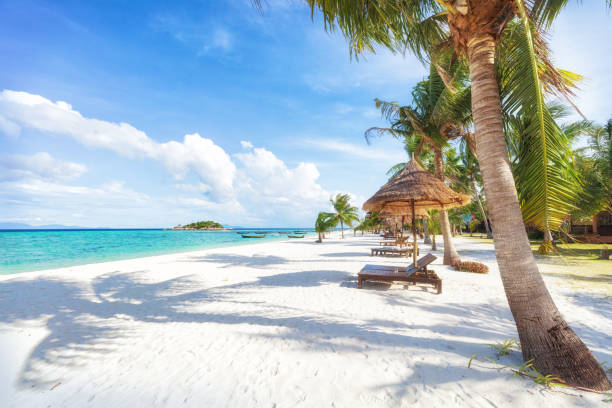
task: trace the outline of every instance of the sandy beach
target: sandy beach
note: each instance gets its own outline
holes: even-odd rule
[[[478,260],[490,266],[489,275],[457,272],[441,264],[441,244],[433,268],[444,281],[444,292],[438,296],[431,287],[371,284],[356,290],[356,274],[365,263],[406,264],[406,259],[369,257],[369,250],[379,239],[373,236],[353,237],[350,232],[344,240],[334,237],[319,245],[309,238],[135,259],[0,277],[0,406],[5,407],[358,407],[591,407],[605,404],[602,396],[563,389],[549,390],[526,379],[513,377],[508,370],[497,371],[483,357],[498,358],[489,345],[518,337],[496,267],[493,245],[456,237],[457,248],[465,260]],[[574,289],[563,279],[545,275],[545,280],[561,312],[599,360],[612,366],[612,300],[609,293]],[[499,365],[520,365],[522,361],[519,350],[499,359]],[[475,352],[480,358],[468,369],[468,361]]]

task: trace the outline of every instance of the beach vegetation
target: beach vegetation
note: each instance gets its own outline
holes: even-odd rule
[[[586,130],[583,134],[587,136],[587,146],[576,150],[576,162],[579,172],[583,178],[584,188],[580,196],[575,209],[572,213],[572,219],[591,218],[602,210],[612,212],[612,118],[606,124],[600,125],[590,122],[586,122]]]
[[[201,230],[216,229],[224,229],[224,226],[221,224],[213,221],[207,220],[209,221],[201,221],[195,222],[181,226],[175,227],[175,229]]]
[[[467,261],[454,262],[453,265],[454,269],[459,271],[486,274],[489,270],[487,266],[479,262]]]
[[[341,227],[342,238],[344,238],[344,225],[352,226],[354,222],[359,221],[358,211],[357,207],[351,205],[350,200],[350,195],[338,193],[336,196],[331,198],[330,202],[334,210],[332,214],[337,226],[338,222]]]
[[[469,69],[472,115],[474,130],[474,152],[479,162],[489,214],[494,221],[493,234],[500,273],[511,311],[517,325],[524,360],[532,362],[543,375],[556,374],[569,384],[600,390],[612,388],[609,380],[590,351],[564,320],[545,286],[528,241],[505,138],[504,115],[511,113],[523,118],[529,118],[529,132],[540,142],[533,145],[545,166],[556,156],[549,149],[559,138],[559,129],[545,103],[547,94],[570,98],[577,76],[555,68],[552,64],[544,35],[567,1],[549,1],[498,0],[474,2],[412,0],[400,2],[389,0],[373,0],[366,2],[347,2],[343,0],[307,0],[312,10],[322,13],[325,29],[329,31],[339,30],[347,39],[352,54],[356,56],[380,46],[399,52],[410,50],[423,61],[430,61],[448,82],[447,70],[452,67],[442,57],[451,52],[453,64],[462,61]],[[550,173],[548,168],[532,176],[543,181]]]
[[[355,228],[356,231],[361,231],[363,236],[364,231],[372,231],[376,232],[382,228],[382,220],[379,215],[379,212],[371,212],[362,219],[359,224]]]
[[[323,237],[326,232],[336,227],[338,223],[338,221],[334,214],[329,212],[319,212],[316,219],[315,224],[315,230],[318,234],[318,239],[316,242],[323,243]]]
[[[433,251],[437,251],[436,239],[436,235],[439,235],[441,232],[440,222],[440,218],[437,216],[438,210],[428,210],[429,219],[427,219],[427,227],[429,231],[431,238],[431,248]]]
[[[428,168],[423,159],[427,159],[433,166],[433,174],[444,182],[447,171],[444,162],[445,151],[449,151],[449,141],[466,136],[468,132],[466,126],[470,116],[470,107],[466,100],[470,98],[469,92],[463,92],[466,88],[467,72],[465,64],[450,61],[450,56],[441,61],[447,68],[446,74],[452,79],[446,78],[447,87],[440,73],[434,64],[430,64],[428,77],[417,84],[412,91],[412,105],[407,106],[375,99],[376,106],[390,124],[388,128],[372,127],[365,132],[366,140],[370,140],[374,136],[387,134],[404,141],[404,148],[410,156],[421,162],[424,168]],[[455,228],[449,219],[448,211],[443,209],[438,212],[444,243],[444,253],[443,264],[448,265],[460,260],[451,238]],[[404,168],[400,163],[389,170],[395,175]]]
[[[501,343],[495,344],[490,344],[489,346],[493,348],[496,351],[498,359],[503,356],[510,354],[510,353],[515,346],[520,349],[520,343],[518,343],[515,339],[511,338],[512,339],[508,339]]]
[[[555,130],[542,135],[530,130],[533,118],[525,115],[508,114],[505,118],[506,139],[524,222],[543,232],[543,241],[538,252],[544,255],[553,251],[553,231],[559,231],[570,212],[574,209],[582,190],[582,181],[575,165],[575,159],[572,151],[571,140],[584,131],[585,127],[584,122],[578,122],[562,126],[555,126]],[[550,104],[547,110],[553,122],[566,116],[570,113],[565,106],[558,104]]]

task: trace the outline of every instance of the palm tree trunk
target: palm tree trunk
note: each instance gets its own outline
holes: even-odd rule
[[[423,218],[423,222],[424,240],[424,244],[430,244],[432,243],[428,228],[428,222],[426,218]]]
[[[534,359],[534,365],[541,373],[557,375],[569,384],[600,390],[606,390],[612,387],[602,368],[590,351],[564,320],[553,301],[539,272],[527,238],[504,138],[501,105],[494,61],[496,44],[494,38],[486,34],[480,34],[469,39],[467,49],[472,89],[472,107],[476,138],[476,148],[484,183],[484,189],[492,225],[496,255],[502,281],[519,336],[524,360]]]
[[[343,240],[344,238],[344,232],[343,223],[342,219],[340,219],[341,227],[341,236]]]
[[[491,238],[493,236],[492,235],[487,216],[484,210],[484,207],[478,193],[473,175],[471,175],[470,178],[471,183],[473,191],[483,218],[487,234],[487,238]]]
[[[321,232],[318,232],[318,241],[316,242],[322,243],[322,237]]]
[[[452,265],[455,261],[460,262],[460,258],[454,247],[451,235],[450,225],[447,212],[446,210],[440,210],[439,213],[440,224],[443,237],[444,247],[443,265]],[[434,149],[434,164],[436,177],[443,181],[444,181],[444,174],[442,158],[442,153],[440,149]]]
[[[435,238],[436,236],[434,233],[432,236],[432,248],[431,246],[432,251],[436,251],[437,249]]]

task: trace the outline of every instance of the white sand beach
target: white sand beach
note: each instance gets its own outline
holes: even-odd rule
[[[564,389],[548,390],[528,379],[516,378],[507,370],[497,371],[483,357],[497,358],[490,345],[517,336],[498,273],[492,245],[458,237],[455,245],[464,259],[485,262],[491,271],[486,275],[458,272],[442,265],[440,256],[432,267],[444,281],[443,293],[437,296],[432,288],[368,283],[363,289],[356,289],[356,274],[365,263],[406,264],[406,259],[369,257],[369,249],[379,238],[354,236],[350,232],[344,240],[335,238],[318,245],[310,239],[275,242],[127,260],[0,277],[0,407],[448,407],[590,407],[604,405],[604,396]],[[598,360],[612,365],[612,293],[573,289],[562,279],[544,276],[555,302],[573,328],[592,350]],[[522,361],[519,350],[499,359],[500,364],[519,365]],[[468,368],[468,360],[475,353],[482,357]]]

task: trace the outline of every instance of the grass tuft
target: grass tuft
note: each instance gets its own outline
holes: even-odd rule
[[[507,355],[511,352],[513,347],[515,346],[520,349],[520,343],[518,342],[514,339],[508,339],[504,341],[505,342],[494,344],[490,344],[489,346],[496,350],[497,356],[498,359],[503,356]]]

